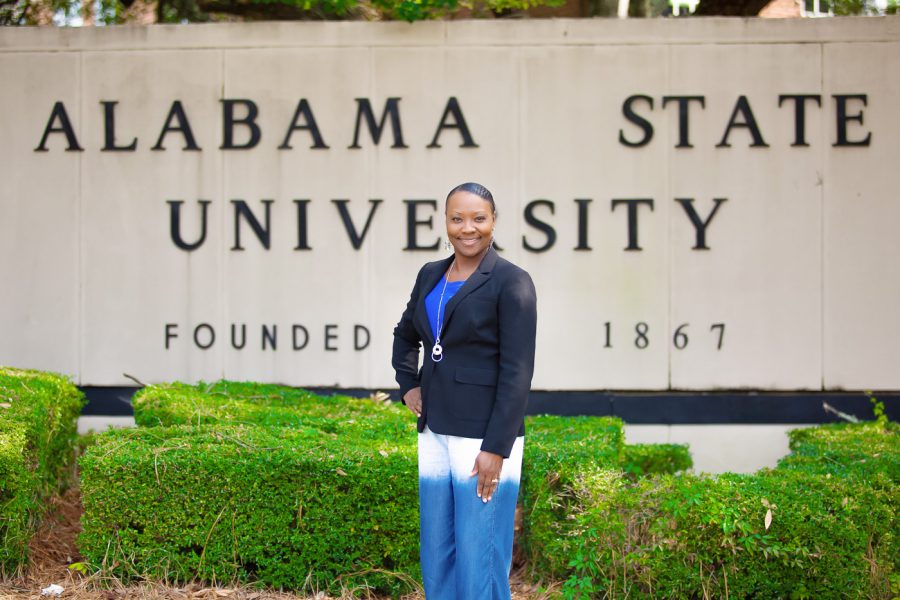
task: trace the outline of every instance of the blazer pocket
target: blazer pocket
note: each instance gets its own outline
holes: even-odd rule
[[[455,370],[455,381],[461,383],[489,386],[497,386],[498,374],[496,370],[470,367],[457,367]]]

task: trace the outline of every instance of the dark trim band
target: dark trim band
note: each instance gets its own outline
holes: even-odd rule
[[[624,392],[602,391],[532,391],[529,399],[528,414],[616,416],[628,423],[638,424],[810,424],[840,421],[838,417],[824,410],[824,402],[840,411],[864,420],[873,419],[872,405],[868,397],[861,392],[754,392],[750,391],[714,392]],[[138,387],[112,387],[82,386],[88,402],[82,415],[125,416],[133,414],[131,398]],[[884,403],[887,415],[892,421],[900,420],[900,392],[874,392],[874,396]],[[359,397],[369,396],[374,390],[354,388],[307,388],[319,394],[339,393]],[[392,390],[392,397],[396,400],[397,392]]]

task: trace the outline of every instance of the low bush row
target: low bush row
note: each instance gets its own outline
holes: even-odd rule
[[[406,410],[394,404],[344,396],[321,396],[302,389],[276,385],[222,380],[214,383],[193,385],[174,383],[147,387],[138,392],[133,400],[136,425],[147,427],[152,426],[231,424],[284,427],[311,427],[330,434],[347,436],[353,443],[394,439],[401,443],[415,444],[414,425]],[[529,464],[545,471],[544,460],[590,461],[612,467],[617,465],[627,473],[638,476],[654,473],[671,473],[690,468],[692,463],[687,446],[672,444],[625,445],[621,420],[614,418],[541,416],[527,417],[528,442],[526,446]]]
[[[357,444],[302,425],[290,428],[221,425],[181,426],[117,430],[100,436],[81,461],[84,511],[79,547],[91,565],[106,567],[121,577],[144,576],[181,582],[198,577],[208,581],[260,581],[269,585],[310,592],[367,586],[391,593],[408,589],[418,570],[418,533],[415,449],[411,444],[390,442]]]
[[[418,529],[414,422],[404,408],[370,400],[322,396],[280,386],[222,381],[212,384],[150,386],[133,400],[139,429],[107,432],[99,436],[81,461],[85,512],[79,546],[88,561],[121,577],[148,576],[170,580],[253,581],[305,591],[365,588],[396,594],[409,590],[418,578]],[[522,496],[524,534],[520,540],[535,579],[564,581],[566,597],[756,597],[760,598],[891,597],[900,537],[896,511],[900,478],[900,427],[885,420],[857,425],[830,425],[791,432],[791,453],[775,468],[752,475],[672,475],[692,464],[685,445],[625,445],[621,421],[611,418],[529,417]],[[9,571],[22,563],[41,499],[56,489],[70,458],[83,397],[67,379],[50,374],[0,368],[0,570]]]
[[[520,498],[523,514],[523,534],[520,538],[520,544],[533,571],[546,576],[561,573],[568,560],[555,543],[561,530],[568,525],[572,501],[578,501],[575,497],[561,492],[561,486],[587,468],[593,472],[606,469],[613,473],[622,460],[625,445],[622,424],[619,419],[613,418],[539,416],[530,419],[525,452],[522,484]]]
[[[145,387],[132,399],[138,430],[106,432],[81,461],[85,515],[79,545],[88,560],[121,576],[145,576],[178,580],[252,581],[308,592],[363,587],[394,593],[410,589],[418,574],[418,529],[415,424],[403,408],[389,403],[340,396],[322,397],[300,389],[247,382],[221,381],[191,386],[179,383]]]
[[[77,418],[84,403],[83,395],[67,378],[51,373],[0,367],[0,575],[11,573],[21,567],[27,558],[28,542],[42,513],[42,502],[66,480],[67,468],[71,463],[76,435]]]
[[[796,429],[789,432],[790,454],[780,461],[778,468],[800,470],[806,472],[845,478],[860,482],[876,483],[881,480],[894,485],[900,484],[900,437],[897,423],[881,422],[871,422],[856,424],[828,424],[813,428]]]
[[[222,381],[194,386],[175,384],[146,388],[134,398],[139,431],[106,433],[83,460],[85,508],[82,548],[91,561],[123,574],[219,580],[242,579],[305,590],[368,586],[395,594],[407,590],[417,575],[417,511],[414,422],[403,408],[365,400],[316,396],[305,391],[277,386]],[[791,433],[792,454],[776,468],[751,475],[672,475],[691,465],[686,446],[627,446],[617,418],[529,417],[522,496],[524,533],[521,542],[534,576],[545,581],[564,580],[567,597],[884,597],[889,591],[897,546],[897,428],[891,423],[820,427]]]
[[[273,385],[221,381],[210,384],[187,385],[175,383],[144,388],[133,399],[138,430],[105,432],[81,461],[85,513],[80,548],[91,563],[105,566],[120,576],[256,580],[270,585],[310,591],[370,586],[382,592],[398,593],[410,589],[418,576],[418,512],[415,422],[405,408],[390,403],[336,396],[323,398],[303,390]],[[540,416],[528,418],[527,472],[551,472],[559,465],[601,464],[614,469],[627,459],[620,420]],[[647,459],[651,451],[634,453],[634,469],[667,470],[681,459]],[[546,488],[525,484],[522,495],[546,496]]]
[[[622,470],[632,479],[639,477],[656,474],[676,473],[690,469],[694,465],[687,444],[634,444],[624,446],[621,464]]]
[[[896,470],[900,459],[900,432],[895,424],[884,423],[853,425],[832,425],[796,431],[791,436],[793,452],[776,468],[749,475],[663,475],[630,481],[620,472],[587,463],[549,473],[541,484],[549,491],[539,501],[557,511],[542,511],[535,505],[524,520],[533,575],[543,580],[565,580],[565,597],[639,598],[644,597],[824,598],[843,597],[892,598],[891,582],[897,580],[895,560],[900,553]]]
[[[395,438],[415,444],[415,423],[410,420],[408,412],[402,407],[389,402],[381,402],[344,396],[321,396],[302,389],[270,384],[221,380],[215,383],[191,385],[176,382],[142,388],[133,398],[134,413],[136,424],[143,427],[154,426],[221,424],[238,424],[281,427],[310,427],[332,434],[345,434],[353,440],[381,440]]]

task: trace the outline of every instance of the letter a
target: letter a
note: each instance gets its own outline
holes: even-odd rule
[[[44,152],[48,151],[45,144],[50,133],[62,133],[66,136],[68,145],[65,151],[83,151],[83,148],[79,145],[64,105],[61,101],[57,101],[54,105],[49,119],[38,147],[34,149],[37,152]],[[54,123],[59,120],[59,126],[55,128]]]

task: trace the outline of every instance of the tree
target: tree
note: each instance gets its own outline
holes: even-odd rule
[[[94,0],[92,4],[83,6],[81,0],[0,0],[0,25],[46,25],[55,22],[69,22],[80,19],[86,24],[146,23],[150,22],[165,23],[204,22],[222,20],[397,20],[412,21],[443,18],[464,11],[474,16],[504,16],[538,6],[555,7],[564,4],[566,0],[485,0],[478,2],[471,0]]]
[[[551,16],[612,17],[616,15],[618,0],[0,0],[0,25],[44,25],[82,21],[86,24],[151,23],[174,23],[215,21],[296,20],[397,20],[412,21],[447,18],[458,16],[486,17]],[[769,0],[700,0],[694,14],[706,16],[756,16]],[[630,0],[629,17],[667,16],[671,13],[670,0]],[[830,0],[835,14],[879,14],[872,0]],[[899,0],[888,0],[886,14],[897,14]]]

